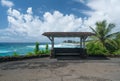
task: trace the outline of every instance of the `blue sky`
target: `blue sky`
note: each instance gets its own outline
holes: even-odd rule
[[[60,32],[61,31],[67,32],[76,31],[76,32],[81,31],[91,31],[89,28],[89,26],[95,27],[95,22],[104,20],[105,19],[109,22],[115,23],[117,27],[116,28],[116,29],[112,31],[118,31],[120,28],[119,29],[120,23],[120,16],[119,18],[120,10],[120,1],[118,0],[1,0],[0,3],[0,42],[25,42],[44,41],[48,41],[48,39],[41,35],[43,32],[58,31]]]
[[[68,0],[34,0],[36,1],[32,0],[11,0],[15,5],[12,7],[21,11],[19,12],[25,13],[28,7],[32,7],[33,9],[34,15],[38,15],[38,16],[42,17],[42,15],[46,12],[51,12],[51,13],[56,10],[57,10],[64,14],[73,14],[78,17],[82,17],[82,18],[86,16],[88,16],[82,13],[81,14],[82,10],[89,10],[91,9],[84,4],[80,2],[74,1],[76,0],[70,0],[72,1]],[[6,12],[8,8],[6,7],[2,7],[4,6],[0,5],[0,11],[2,11],[0,15],[0,22],[1,20],[0,24],[0,28],[4,28],[7,27],[8,24],[7,19],[7,14]]]

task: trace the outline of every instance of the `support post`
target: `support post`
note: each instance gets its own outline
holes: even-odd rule
[[[54,37],[52,37],[52,49],[54,49]]]
[[[80,58],[82,53],[82,51],[81,53],[82,45],[82,37],[80,37]]]
[[[85,41],[87,37],[83,37],[83,56],[81,57],[86,58],[87,56],[87,55],[85,47]]]
[[[85,41],[87,38],[88,37],[83,37],[83,47],[85,50]]]
[[[85,49],[85,39],[83,39],[83,49]]]
[[[53,58],[55,57],[54,48],[54,37],[48,37],[51,41],[52,46],[51,50],[51,54],[50,57]]]
[[[80,48],[82,48],[82,37],[80,37]]]

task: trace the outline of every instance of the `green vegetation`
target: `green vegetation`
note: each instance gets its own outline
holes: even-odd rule
[[[26,56],[31,56],[36,55],[32,52],[28,52]]]
[[[86,45],[87,49],[87,53],[90,55],[103,55],[108,54],[108,50],[99,42],[90,42]]]
[[[46,44],[45,50],[40,50],[39,45],[40,45],[37,41],[36,43],[34,51],[34,54],[37,55],[43,55],[50,54],[50,52],[48,44]],[[34,55],[32,54],[30,53],[30,55]]]
[[[45,50],[41,50],[40,53],[41,55],[46,54],[46,51]]]
[[[117,55],[115,54],[120,54],[120,32],[116,32],[112,33],[112,31],[115,27],[116,26],[112,23],[107,23],[106,20],[102,20],[104,21],[98,22],[96,24],[96,28],[94,29],[91,27],[90,26],[91,30],[97,35],[91,37],[92,39],[92,41],[87,42],[87,46],[86,44],[87,49],[87,53],[91,55],[106,55],[113,54]]]
[[[45,49],[46,50],[42,50],[41,49],[40,54],[44,55],[42,54],[46,55],[49,55],[50,53],[49,47],[48,44],[46,44]]]
[[[47,43],[45,48],[48,52],[48,48],[49,48]]]
[[[39,45],[41,45],[37,42],[36,41],[34,51],[32,52],[28,52],[26,56],[34,56],[45,55],[49,55],[50,53],[49,47],[47,43],[45,49],[46,50],[40,50]]]
[[[34,53],[37,55],[40,53],[39,50],[39,43],[37,41],[35,45]]]
[[[116,50],[118,51],[113,52],[114,55],[120,55],[120,50]]]
[[[50,54],[50,52],[48,44],[46,44],[46,45],[45,49],[46,47],[45,52],[46,54]]]
[[[14,51],[13,56],[16,57],[20,56],[16,51],[15,53]]]
[[[1,58],[3,62],[4,61],[7,61],[5,60],[9,61],[14,60],[19,60],[24,59],[37,57],[41,56],[45,57],[49,55],[50,53],[50,51],[47,43],[46,46],[45,50],[40,50],[39,48],[39,44],[40,43],[36,42],[35,48],[33,52],[28,52],[25,56],[21,56],[16,52],[14,52],[12,56],[9,56]]]

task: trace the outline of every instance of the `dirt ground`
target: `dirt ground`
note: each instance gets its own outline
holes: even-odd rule
[[[0,81],[120,81],[120,58],[110,58],[106,60],[102,59],[103,60],[98,59],[98,60],[93,59],[93,60],[88,59],[84,60],[60,60],[45,58],[40,58],[38,59],[31,59],[27,60],[17,61],[8,62],[0,63]]]

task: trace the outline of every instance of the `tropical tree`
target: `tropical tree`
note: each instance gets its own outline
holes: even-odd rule
[[[115,24],[111,23],[107,23],[106,20],[101,21],[96,23],[96,28],[95,29],[91,27],[90,27],[92,30],[96,35],[94,37],[96,40],[97,41],[101,42],[103,45],[104,46],[107,48],[107,45],[106,44],[110,42],[111,40],[112,42],[112,39],[116,37],[116,35],[120,32],[116,32],[112,33],[113,28],[115,28]]]
[[[120,32],[119,32],[116,37],[115,39],[118,40],[120,40]]]
[[[114,47],[115,51],[118,50],[120,50],[120,33],[118,33],[116,37],[114,38],[116,39],[112,39],[114,40],[109,43]]]

